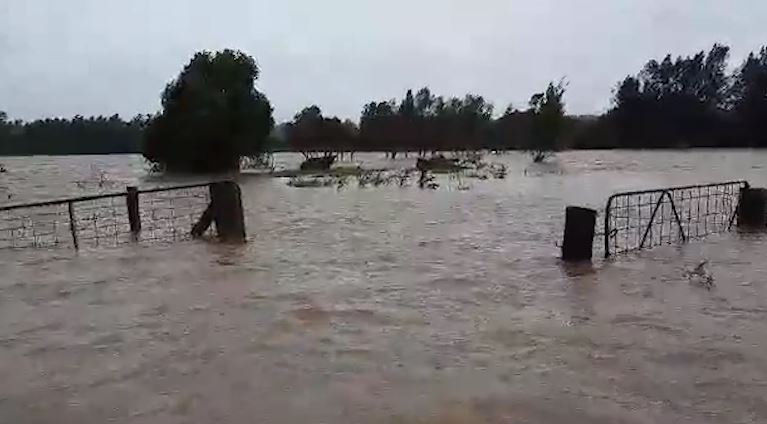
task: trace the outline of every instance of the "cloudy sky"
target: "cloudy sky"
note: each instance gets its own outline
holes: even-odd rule
[[[272,101],[278,121],[289,118],[302,106],[317,103],[326,113],[357,119],[364,102],[402,96],[406,89],[429,85],[433,92],[446,95],[482,94],[502,110],[509,102],[520,106],[548,81],[566,77],[569,82],[567,97],[569,113],[598,113],[608,106],[612,88],[625,74],[634,73],[650,58],[670,53],[687,54],[721,41],[733,47],[731,63],[740,62],[746,54],[767,42],[767,1],[763,0],[331,0],[25,0],[0,0],[0,109],[21,118],[121,113],[127,116],[159,110],[159,94],[167,81],[174,77],[193,52],[203,49],[239,48],[254,56],[263,70],[258,85]]]

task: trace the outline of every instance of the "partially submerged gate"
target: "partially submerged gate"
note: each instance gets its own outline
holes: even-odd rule
[[[608,199],[604,214],[604,257],[667,244],[682,243],[709,235],[729,231],[736,222],[741,189],[750,187],[746,181],[733,181],[729,182],[617,193]]]

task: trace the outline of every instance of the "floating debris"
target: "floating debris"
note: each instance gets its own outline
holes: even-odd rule
[[[408,187],[415,182],[418,188],[434,190],[440,187],[434,174],[447,173],[451,181],[457,181],[456,189],[460,191],[470,190],[472,185],[465,183],[464,178],[475,178],[480,180],[499,179],[505,178],[508,173],[507,165],[499,163],[492,163],[484,162],[480,154],[467,154],[459,158],[446,158],[442,156],[437,156],[430,159],[419,159],[418,167],[394,170],[377,169],[373,170],[365,170],[357,166],[331,169],[329,174],[317,175],[284,175],[291,177],[287,185],[295,187],[326,187],[334,185],[340,190],[348,186],[350,179],[357,178],[357,187],[362,188],[395,185],[402,188]],[[436,166],[437,170],[428,169]],[[429,162],[429,166],[424,165]]]
[[[287,184],[292,187],[301,188],[328,187],[338,184],[337,178],[329,177],[313,177],[309,178],[301,177],[294,177],[289,180]]]
[[[691,284],[697,285],[702,287],[710,291],[715,285],[713,276],[705,267],[709,262],[706,260],[698,264],[694,269],[685,271],[685,274]]]
[[[427,171],[422,171],[419,180],[418,185],[419,183],[419,188],[424,189],[424,188],[434,190],[438,188],[439,184],[435,182],[435,177]]]

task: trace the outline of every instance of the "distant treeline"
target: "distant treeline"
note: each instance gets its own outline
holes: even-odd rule
[[[28,122],[17,121],[8,121],[5,113],[0,112],[0,155],[29,155],[40,154],[51,155],[84,154],[137,153],[141,151],[141,142],[144,129],[151,118],[150,116],[137,116],[126,122],[117,115],[106,118],[102,116],[85,118],[79,115],[71,119],[47,119]]]
[[[571,147],[578,148],[618,147],[625,148],[698,147],[767,147],[767,47],[762,48],[759,53],[751,53],[743,63],[731,73],[727,74],[727,61],[730,49],[726,46],[716,45],[707,53],[702,51],[693,56],[673,58],[669,55],[660,61],[650,60],[637,75],[626,77],[615,89],[612,109],[592,124],[582,126],[574,132]]]
[[[522,149],[536,152],[566,149],[617,148],[753,147],[767,147],[767,47],[753,53],[731,73],[726,72],[730,48],[717,44],[708,52],[702,51],[692,56],[673,58],[670,54],[661,60],[650,60],[638,74],[627,77],[615,88],[610,110],[600,116],[565,116],[563,102],[564,84],[551,84],[544,92],[533,95],[526,110],[509,105],[499,117],[493,119],[493,106],[481,96],[468,94],[462,98],[434,96],[427,87],[414,94],[409,89],[403,99],[368,103],[363,109],[359,127],[350,122],[322,116],[318,106],[311,106],[296,115],[285,131],[290,149],[309,153],[341,151],[439,151],[485,149],[502,150]]]
[[[497,119],[493,119],[493,106],[481,96],[468,94],[464,98],[434,96],[428,88],[423,88],[414,95],[410,89],[401,101],[393,100],[370,103],[364,106],[359,125],[349,120],[342,121],[335,117],[325,117],[318,106],[314,105],[304,109],[296,115],[293,121],[283,126],[282,131],[290,150],[303,152],[308,156],[317,153],[368,151],[385,151],[395,156],[397,152],[415,151],[423,153],[438,151],[456,151],[486,149],[503,150],[519,149],[534,150],[554,150],[558,147],[551,141],[552,137],[541,137],[541,131],[535,132],[541,123],[555,128],[554,137],[563,133],[567,126],[574,126],[578,119],[564,116],[561,103],[562,85],[551,84],[546,92],[534,95],[529,109],[522,111],[510,107]],[[546,111],[552,108],[556,111],[553,119],[547,119]]]
[[[364,106],[359,122],[324,116],[318,106],[309,106],[298,113],[291,122],[278,125],[270,138],[273,150],[294,150],[310,155],[335,152],[384,151],[388,152],[470,150],[480,149],[549,151],[561,149],[612,148],[754,147],[767,147],[767,47],[751,55],[732,72],[728,72],[729,47],[716,44],[709,52],[702,51],[692,56],[651,60],[635,75],[628,76],[615,87],[610,109],[600,116],[575,117],[565,115],[564,98],[566,83],[550,84],[546,90],[532,96],[529,103],[522,108],[507,106],[502,114],[494,114],[494,107],[481,96],[468,94],[461,98],[434,95],[428,88],[407,92],[401,100],[372,101]],[[146,115],[125,122],[119,116],[64,119],[49,119],[30,122],[10,121],[0,112],[0,154],[134,153],[141,150],[143,132],[153,117]]]

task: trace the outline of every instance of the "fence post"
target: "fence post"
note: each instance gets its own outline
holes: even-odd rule
[[[743,228],[758,229],[764,229],[767,224],[767,189],[759,188],[744,187],[740,190],[738,209],[738,226]]]
[[[244,216],[241,198],[241,191],[239,185],[233,181],[224,181],[210,184],[210,190],[212,217],[215,223],[218,236],[221,241],[229,243],[242,243],[246,242]]]
[[[75,216],[74,212],[73,201],[67,202],[68,206],[68,212],[70,223],[70,229],[73,241],[74,246],[76,250],[79,250],[79,244],[77,232],[77,228]]]
[[[587,208],[568,206],[566,210],[565,229],[562,247],[562,259],[566,261],[576,261],[591,260],[593,252],[593,242],[595,230],[597,211]]]
[[[129,186],[127,189],[127,194],[126,199],[129,223],[132,236],[136,241],[141,230],[141,223],[139,205],[139,193],[137,187],[133,186]]]

